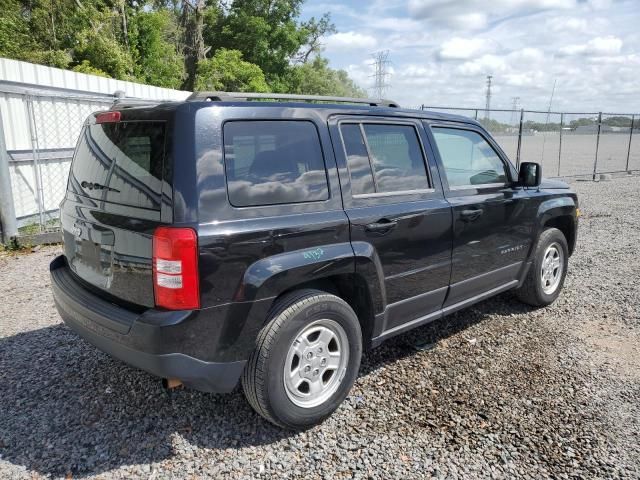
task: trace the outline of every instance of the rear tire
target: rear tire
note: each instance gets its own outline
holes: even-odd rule
[[[554,302],[561,292],[567,272],[569,252],[565,235],[557,228],[548,228],[542,232],[536,245],[533,257],[533,262],[522,285],[515,292],[517,297],[522,302],[535,307],[544,307]]]
[[[322,291],[306,289],[287,294],[276,302],[272,308],[267,325],[259,333],[255,349],[249,359],[242,376],[242,385],[246,398],[255,411],[275,425],[291,429],[303,429],[319,423],[334,412],[346,397],[357,377],[362,353],[362,336],[357,316],[348,304],[340,298]]]

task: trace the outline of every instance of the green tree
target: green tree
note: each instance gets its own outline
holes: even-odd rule
[[[325,95],[355,97],[366,97],[366,92],[357,86],[344,70],[336,70],[329,68],[327,59],[317,56],[312,61],[291,67],[283,79],[278,82],[274,82],[275,90],[288,93],[315,95]]]
[[[22,15],[20,3],[10,0],[0,0],[0,7],[1,11],[0,18],[0,56],[10,58],[19,59],[23,59],[25,51],[30,51],[33,47],[32,37],[29,33],[29,25],[26,18]]]
[[[137,80],[134,73],[135,65],[132,54],[121,41],[120,20],[117,13],[110,11],[100,11],[94,10],[85,14],[91,15],[90,26],[78,32],[75,38],[74,58],[75,62],[81,64],[85,61],[91,66],[100,70],[117,79],[133,81]]]
[[[320,52],[320,37],[335,30],[327,13],[319,20],[312,18],[306,22],[298,23],[302,0],[235,0],[228,10],[219,9],[213,21],[209,21],[205,27],[204,34],[205,41],[214,51],[220,48],[234,49],[242,52],[245,60],[260,66],[269,82],[282,77],[288,72],[292,62],[305,62],[311,59],[312,55]]]
[[[289,92],[315,94],[361,96],[365,93],[354,84],[345,72],[329,68],[327,61],[321,57],[321,38],[335,30],[328,14],[305,21],[299,20],[301,0],[0,0],[0,56],[120,79],[145,82],[154,85],[192,90],[197,84],[198,88]]]
[[[199,62],[195,86],[197,91],[216,91],[267,92],[269,89],[262,71],[258,66],[243,60],[241,52],[236,50],[219,49],[213,57]]]
[[[72,68],[72,71],[93,75],[102,76],[102,77],[111,78],[108,74],[101,70],[92,66],[87,60],[83,60],[81,63]]]
[[[64,69],[68,67],[72,61],[72,57],[68,50],[34,50],[23,53],[23,60],[30,62],[49,66]]]
[[[134,59],[136,60],[135,75],[138,79],[146,83],[167,88],[179,88],[185,77],[184,59],[177,49],[179,33],[175,16],[169,10],[164,9],[156,11],[141,12],[135,16],[130,24],[130,33],[132,48],[135,52]]]

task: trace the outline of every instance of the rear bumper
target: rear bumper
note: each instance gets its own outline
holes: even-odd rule
[[[202,323],[199,319],[202,311],[162,311],[151,309],[139,314],[106,301],[87,289],[77,281],[69,269],[64,256],[59,256],[50,265],[51,282],[56,307],[63,320],[69,327],[96,347],[112,356],[161,378],[178,378],[187,386],[203,391],[225,393],[235,389],[247,360],[217,361],[196,358],[181,350],[182,345],[186,351],[193,347],[193,336],[198,337],[198,326]],[[194,330],[193,334],[185,338],[184,331]],[[208,339],[200,337],[200,343],[206,343]]]

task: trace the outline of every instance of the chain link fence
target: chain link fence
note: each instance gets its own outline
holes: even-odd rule
[[[489,131],[510,159],[518,164],[522,161],[529,161],[541,163],[545,177],[590,177],[595,180],[599,174],[628,173],[640,170],[640,115],[594,112],[580,113],[535,111],[521,110],[475,109],[448,107],[435,107],[422,105],[420,109],[457,114],[477,120]]]
[[[19,236],[31,235],[59,230],[59,205],[66,191],[67,178],[75,145],[84,121],[91,112],[109,109],[117,97],[113,96],[92,97],[84,95],[80,96],[58,95],[51,93],[40,95],[5,92],[0,113],[0,135],[4,144],[0,146],[0,154],[5,156],[4,161],[9,178],[16,226]]]
[[[116,98],[112,95],[97,96],[3,91],[0,95],[0,176],[9,176],[0,180],[0,189],[11,190],[10,198],[0,192],[0,201],[10,201],[18,236],[59,231],[59,204],[63,198],[74,148],[83,123],[90,113],[110,108]],[[420,109],[452,113],[476,119],[489,131],[508,156],[517,164],[523,161],[540,162],[546,177],[568,177],[589,176],[594,179],[601,173],[630,172],[640,170],[640,115],[605,113],[576,113],[517,110],[494,110],[421,106]]]

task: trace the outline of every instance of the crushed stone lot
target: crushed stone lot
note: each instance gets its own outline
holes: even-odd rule
[[[120,363],[86,343],[60,322],[49,287],[48,266],[60,247],[45,247],[31,254],[0,254],[0,478],[272,478],[532,478],[640,478],[640,210],[640,177],[632,176],[605,182],[575,182],[571,185],[579,192],[582,213],[577,251],[571,259],[564,291],[554,305],[537,311],[519,303],[509,292],[392,340],[365,355],[359,378],[345,403],[326,422],[301,434],[279,430],[253,412],[239,390],[229,395],[212,395],[184,389],[166,393],[158,379]]]

